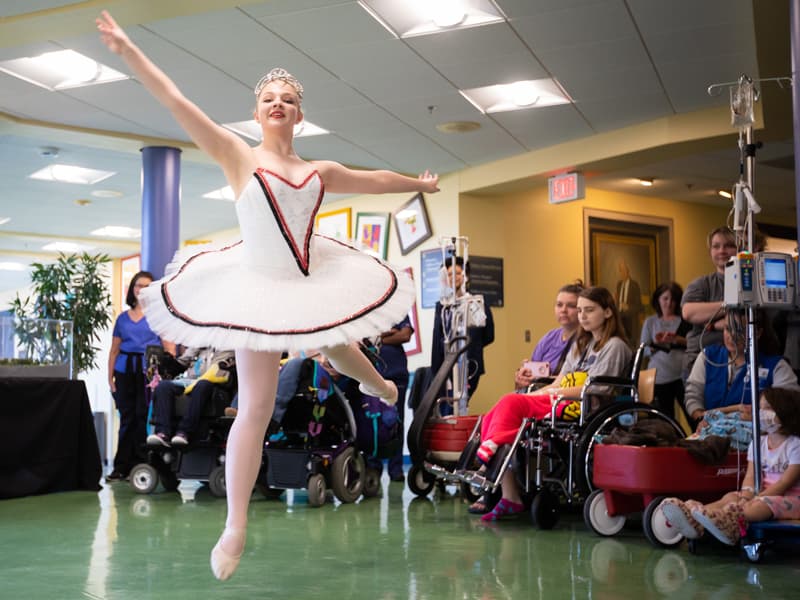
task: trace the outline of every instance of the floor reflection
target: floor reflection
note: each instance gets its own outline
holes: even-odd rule
[[[225,502],[199,487],[193,502],[183,502],[177,493],[138,494],[122,483],[95,493],[74,493],[19,499],[0,503],[0,520],[4,543],[0,550],[4,566],[3,598],[81,598],[121,600],[160,597],[234,599],[245,597],[300,598],[304,599],[377,598],[388,600],[469,599],[596,600],[626,598],[645,600],[656,598],[727,600],[788,597],[800,575],[800,561],[791,553],[767,553],[763,564],[753,565],[728,548],[706,544],[693,556],[684,547],[667,551],[650,546],[635,523],[614,537],[601,538],[587,531],[579,514],[565,514],[552,532],[535,529],[526,518],[486,526],[467,512],[467,504],[450,488],[419,499],[402,485],[384,479],[380,496],[346,504],[333,500],[318,509],[309,505],[304,490],[290,491],[277,500],[255,494],[249,508],[250,525],[246,550],[237,577],[225,585],[214,581],[208,569],[208,554],[225,520]]]

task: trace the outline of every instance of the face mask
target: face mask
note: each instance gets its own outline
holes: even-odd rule
[[[761,409],[759,412],[759,418],[760,428],[762,433],[776,433],[780,427],[780,423],[775,412],[770,409]]]

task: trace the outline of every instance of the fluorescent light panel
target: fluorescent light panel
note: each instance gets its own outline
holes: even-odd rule
[[[29,57],[0,61],[0,70],[10,75],[52,91],[81,87],[128,79],[128,76],[72,50],[61,50],[47,53],[34,57]]]
[[[6,217],[4,218],[0,218],[0,225],[3,225],[9,222],[10,222],[11,218],[10,217]]]
[[[396,37],[404,38],[425,35],[501,22],[505,20],[504,16],[490,0],[408,0],[401,2],[394,0],[357,0],[360,6]]]
[[[262,140],[262,132],[261,127],[255,120],[249,120],[240,122],[226,123],[222,123],[224,127],[246,138],[259,142]],[[330,132],[306,120],[295,126],[295,131],[294,135],[298,138],[329,134]]]
[[[91,185],[104,180],[116,174],[115,172],[111,172],[61,164],[52,164],[28,176],[29,178],[47,181],[53,181],[61,183],[69,183]]]
[[[65,253],[65,254],[76,253],[90,250],[94,248],[93,246],[84,245],[70,242],[57,241],[48,244],[42,247],[43,250]]]
[[[235,201],[234,192],[230,186],[226,186],[218,189],[202,195],[204,196],[201,197],[206,198],[220,200]]]
[[[24,271],[28,269],[28,265],[25,265],[21,263],[15,262],[0,262],[0,270],[5,271]]]
[[[141,230],[123,226],[116,226],[110,225],[91,231],[91,235],[102,237],[125,239],[137,239],[141,237]]]
[[[538,80],[523,80],[507,84],[500,84],[468,89],[459,91],[467,100],[483,113],[493,113],[543,107],[570,103],[572,100],[564,92],[555,79],[540,79]]]

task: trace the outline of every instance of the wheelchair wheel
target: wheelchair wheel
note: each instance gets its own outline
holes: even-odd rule
[[[557,523],[559,519],[560,506],[558,497],[549,490],[543,487],[535,496],[531,504],[530,511],[532,523],[535,527],[544,530],[552,529]]]
[[[149,494],[155,491],[158,484],[159,478],[157,470],[152,466],[146,463],[141,463],[134,466],[129,473],[129,481],[134,490],[138,493],[143,494]]]
[[[363,456],[353,447],[348,447],[333,460],[330,473],[332,490],[337,498],[344,503],[351,503],[358,499],[362,493],[364,481],[365,464]]]
[[[461,483],[460,488],[461,495],[467,502],[471,504],[475,502],[483,495],[478,491],[471,485],[467,483]]]
[[[682,438],[684,435],[680,425],[671,418],[658,410],[646,404],[629,402],[617,402],[604,408],[589,419],[577,443],[576,471],[575,475],[576,483],[582,496],[587,495],[595,489],[592,480],[593,450],[595,445],[601,442],[602,438],[612,432],[615,428],[628,429],[642,419],[651,418],[663,420],[670,424]]]
[[[427,472],[421,465],[413,464],[409,470],[407,480],[409,488],[414,494],[421,497],[426,496],[433,490],[435,483],[435,477]]]
[[[598,489],[593,491],[588,497],[584,505],[583,512],[584,520],[587,526],[598,535],[606,537],[615,535],[624,527],[626,520],[625,515],[609,516],[607,506],[603,490]]]
[[[674,527],[669,527],[660,507],[665,497],[660,496],[653,499],[647,506],[643,514],[643,522],[642,524],[645,537],[651,544],[657,547],[668,548],[672,548],[680,545],[684,538]]]
[[[365,472],[363,488],[363,493],[365,497],[375,497],[379,494],[381,483],[381,472],[376,469],[371,467],[367,467]]]
[[[209,489],[212,495],[222,498],[226,497],[225,469],[224,465],[215,466],[210,473],[208,479]]]
[[[307,487],[309,504],[314,507],[322,506],[325,503],[327,488],[324,476],[320,472],[312,475],[308,478]]]

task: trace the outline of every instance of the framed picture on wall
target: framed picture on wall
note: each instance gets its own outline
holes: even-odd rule
[[[635,342],[639,339],[644,318],[650,313],[650,297],[659,284],[672,279],[672,220],[611,212],[590,211],[585,217],[588,268],[586,281],[606,288],[612,293],[617,304],[623,324],[630,339]]]
[[[351,228],[351,207],[320,213],[316,216],[316,233],[325,236],[340,240],[349,240]]]
[[[358,212],[356,218],[356,224],[354,237],[367,251],[384,260],[387,259],[389,230],[389,213]]]
[[[394,221],[401,252],[404,256],[432,236],[432,231],[425,205],[424,198],[421,193],[417,193],[394,213]]]

